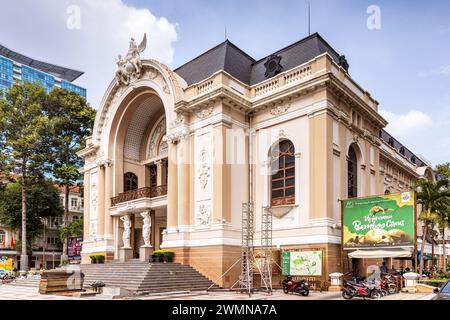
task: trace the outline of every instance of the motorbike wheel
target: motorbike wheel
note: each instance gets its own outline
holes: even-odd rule
[[[390,294],[390,292],[389,291],[385,289],[381,289],[381,294],[382,296],[386,296]]]
[[[309,295],[309,290],[310,289],[306,288],[302,291],[301,290],[301,295],[306,297],[307,296]]]
[[[283,291],[286,295],[287,294],[289,293],[289,289],[285,286],[283,287]]]
[[[342,292],[342,297],[347,300],[349,300],[353,298],[353,296],[346,291],[344,289]]]
[[[382,294],[380,290],[374,290],[370,293],[370,297],[373,299],[378,299],[382,297]]]

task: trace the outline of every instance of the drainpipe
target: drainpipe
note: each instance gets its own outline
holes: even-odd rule
[[[248,199],[251,204],[253,203],[253,120],[253,112],[249,112],[251,113],[248,113],[249,127],[249,140],[248,147],[249,167],[249,195]]]

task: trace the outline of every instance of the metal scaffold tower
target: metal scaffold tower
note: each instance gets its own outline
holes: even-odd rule
[[[242,234],[241,259],[241,273],[239,281],[240,290],[242,293],[246,293],[250,296],[253,291],[253,267],[252,263],[253,251],[254,222],[253,207],[253,202],[242,203]]]
[[[264,288],[268,293],[272,293],[272,214],[268,207],[263,207],[262,210],[261,238],[261,288]]]

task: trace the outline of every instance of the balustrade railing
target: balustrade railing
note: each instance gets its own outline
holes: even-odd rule
[[[121,203],[127,202],[143,198],[155,198],[161,196],[167,195],[167,188],[166,184],[161,186],[153,187],[145,187],[138,189],[122,193],[117,196],[111,198],[111,206],[115,206]]]

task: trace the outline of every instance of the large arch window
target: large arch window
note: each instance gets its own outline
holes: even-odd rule
[[[348,194],[348,198],[352,198],[357,197],[357,156],[355,150],[353,146],[350,146],[348,155],[347,166],[347,172]]]
[[[287,140],[283,140],[273,147],[271,151],[271,206],[276,206],[294,204],[295,202],[295,148],[291,141]]]
[[[127,172],[124,176],[124,192],[132,191],[137,189],[138,187],[138,178],[135,174],[131,172]]]

